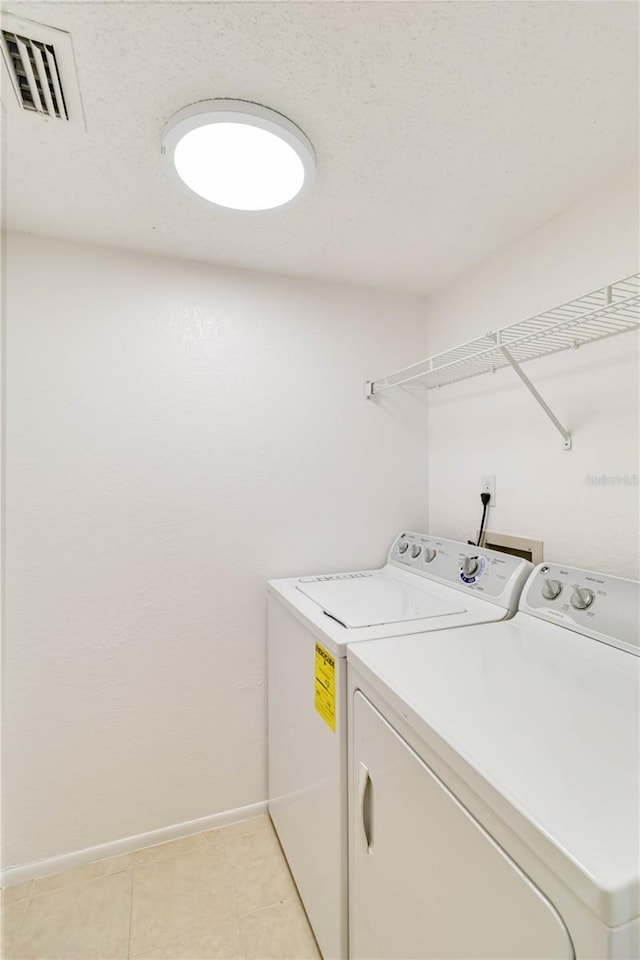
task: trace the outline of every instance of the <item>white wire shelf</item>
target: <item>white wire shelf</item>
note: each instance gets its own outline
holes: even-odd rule
[[[635,274],[554,308],[422,360],[366,384],[366,396],[370,398],[388,389],[403,386],[433,389],[496,371],[507,366],[512,367],[563,435],[566,449],[571,447],[571,437],[550,410],[519,366],[531,360],[631,331],[640,327],[640,274]]]
[[[510,364],[500,349],[506,346],[513,359],[520,363],[632,330],[640,327],[640,274],[637,274],[552,309],[425,359],[370,383],[373,396],[392,387],[409,384],[432,389],[497,370]]]

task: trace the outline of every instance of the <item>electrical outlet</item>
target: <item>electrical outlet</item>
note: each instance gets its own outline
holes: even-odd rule
[[[483,475],[481,478],[481,486],[480,493],[490,493],[490,501],[489,506],[495,506],[496,502],[496,479],[495,475]]]

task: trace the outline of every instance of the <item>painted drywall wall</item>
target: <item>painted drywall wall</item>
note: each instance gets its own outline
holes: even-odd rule
[[[429,479],[430,529],[464,539],[473,536],[480,522],[480,480],[483,473],[496,475],[496,503],[489,516],[489,530],[544,540],[545,558],[625,576],[638,577],[638,338],[634,332],[530,363],[524,368],[549,405],[573,435],[573,450],[564,452],[560,436],[510,369],[429,393]],[[612,188],[575,207],[430,297],[427,307],[429,350],[434,353],[547,309],[639,270],[637,183],[635,179]]]
[[[7,241],[7,614],[4,653],[4,865],[30,862],[261,801],[265,796],[265,578],[379,565],[399,528],[425,526],[426,518],[425,398],[395,394],[370,403],[363,399],[363,383],[426,352],[423,302],[343,287],[320,285],[15,235]]]

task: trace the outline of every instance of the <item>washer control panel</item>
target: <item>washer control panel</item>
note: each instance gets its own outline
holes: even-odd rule
[[[546,620],[554,622],[640,656],[640,582],[553,563],[544,563],[537,566],[531,575],[524,589],[520,606],[520,610]]]
[[[529,561],[499,552],[456,541],[447,540],[414,532],[403,532],[395,539],[388,556],[388,562],[422,576],[467,591],[471,590],[488,600],[498,603],[515,612],[522,587],[533,568]]]

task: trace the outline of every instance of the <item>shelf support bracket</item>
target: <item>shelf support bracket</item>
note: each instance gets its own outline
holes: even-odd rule
[[[511,355],[508,349],[500,344],[498,344],[500,350],[510,365],[528,390],[562,436],[563,438],[563,450],[570,450],[572,446],[572,439],[570,434],[556,416],[535,387],[523,371],[518,363]]]
[[[365,399],[371,399],[374,395],[374,386],[373,381],[365,381]]]

